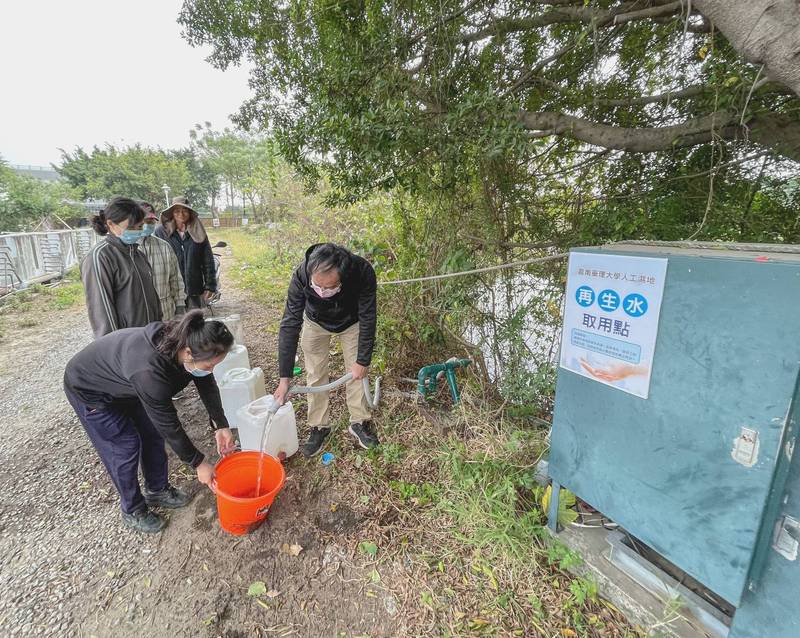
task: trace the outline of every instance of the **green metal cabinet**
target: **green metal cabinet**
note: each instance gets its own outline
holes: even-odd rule
[[[620,244],[576,251],[668,258],[668,262],[648,399],[642,399],[561,368],[559,372],[548,468],[555,487],[566,487],[735,607],[763,622],[793,623],[790,633],[747,633],[744,620],[733,625],[731,636],[799,636],[797,606],[772,618],[778,609],[752,603],[776,587],[792,588],[795,600],[800,594],[800,565],[774,551],[777,521],[788,511],[800,519],[800,470],[792,466],[800,359],[800,248],[753,247],[749,250]]]

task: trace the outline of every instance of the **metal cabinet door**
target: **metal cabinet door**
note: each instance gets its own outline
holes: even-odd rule
[[[780,491],[774,492],[775,508],[766,518],[759,541],[759,549],[764,551],[764,565],[756,564],[751,571],[751,584],[734,616],[730,638],[797,638],[800,634],[800,607],[797,602],[800,589],[800,521],[800,461],[795,454],[800,403],[800,386],[795,395],[795,400],[784,436],[783,454],[779,461],[779,466],[785,465],[788,470],[785,483],[782,476],[777,477],[775,488],[781,487]]]
[[[552,478],[607,515],[733,605],[741,601],[775,469],[776,460],[800,364],[800,262],[761,262],[739,257],[702,257],[674,252],[669,260],[649,397],[646,401],[564,370],[559,371],[549,469]],[[619,254],[655,255],[628,251]]]

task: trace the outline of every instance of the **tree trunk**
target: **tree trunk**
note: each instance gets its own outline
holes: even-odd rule
[[[800,96],[800,4],[795,0],[749,0],[736,2],[729,0],[693,0],[692,5],[721,31],[735,48],[748,62],[764,66],[762,75],[782,84]]]

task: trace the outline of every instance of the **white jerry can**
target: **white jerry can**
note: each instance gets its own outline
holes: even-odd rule
[[[250,363],[247,348],[243,345],[235,344],[221,362],[214,367],[213,372],[218,385],[220,385],[228,371],[234,368],[241,368],[250,369]]]
[[[270,422],[270,416],[276,405],[275,400],[272,395],[266,395],[239,409],[236,420],[239,424],[239,437],[242,450],[261,450],[262,439],[264,439],[263,452],[281,460],[287,459],[298,451],[299,446],[295,415],[293,406],[291,402],[287,402],[276,411]],[[269,422],[269,428],[264,437],[265,427]]]
[[[243,325],[240,314],[233,314],[223,317],[210,317],[206,318],[206,321],[219,321],[225,324],[233,336],[236,344],[244,345],[244,334]]]
[[[246,368],[233,368],[228,371],[219,386],[223,409],[231,427],[239,427],[237,411],[241,408],[266,394],[264,378],[261,368],[255,368],[251,370]]]

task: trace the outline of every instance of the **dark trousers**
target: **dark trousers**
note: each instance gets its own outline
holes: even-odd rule
[[[186,309],[187,311],[195,309],[203,309],[206,305],[205,301],[203,300],[202,295],[189,295],[186,299]]]
[[[111,405],[98,409],[90,408],[67,389],[66,395],[99,455],[121,498],[121,508],[124,513],[130,514],[145,508],[146,504],[139,485],[138,472],[140,463],[147,489],[156,492],[168,487],[168,465],[164,440],[153,425],[140,402],[132,401],[123,405]]]

